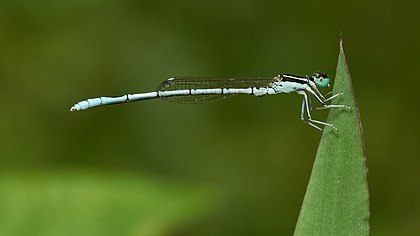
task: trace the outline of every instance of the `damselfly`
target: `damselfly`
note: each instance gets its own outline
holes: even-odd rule
[[[335,105],[327,104],[327,102],[340,95],[341,93],[325,98],[318,88],[325,88],[330,86],[330,80],[326,74],[322,73],[316,73],[311,76],[299,76],[287,74],[283,74],[273,77],[235,78],[226,78],[222,79],[193,77],[182,77],[170,78],[159,85],[155,91],[151,92],[135,94],[128,94],[116,97],[101,97],[88,99],[80,102],[71,107],[70,111],[80,111],[99,106],[159,98],[180,103],[196,103],[216,101],[236,95],[241,94],[247,94],[256,96],[260,96],[284,93],[290,93],[294,92],[303,96],[301,108],[301,120],[315,128],[321,130],[318,125],[329,126],[336,129],[333,125],[322,121],[312,119],[310,111],[316,109],[341,108],[349,108],[344,105]],[[322,106],[316,108],[312,107],[311,100],[312,94]]]

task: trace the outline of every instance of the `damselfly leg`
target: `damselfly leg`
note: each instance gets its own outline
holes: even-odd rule
[[[318,126],[316,124],[327,126],[329,126],[335,129],[335,130],[339,130],[333,125],[322,121],[312,119],[310,111],[311,109],[311,105],[309,101],[308,96],[305,91],[297,91],[297,93],[302,95],[304,97],[302,103],[301,112],[301,116],[300,116],[302,121],[319,130],[322,131],[322,129]],[[305,115],[305,109],[306,111],[306,118]],[[326,106],[328,105],[324,104],[322,105]]]
[[[345,105],[330,104],[326,104],[326,102],[328,102],[335,98],[344,94],[345,93],[338,93],[326,99],[324,98],[318,101],[320,102],[322,106],[317,107],[313,107],[312,104],[311,100],[311,96],[309,96],[309,101],[310,109],[313,110],[320,110],[332,108],[343,108],[350,109],[352,108]],[[330,92],[327,94],[331,93],[333,92]]]

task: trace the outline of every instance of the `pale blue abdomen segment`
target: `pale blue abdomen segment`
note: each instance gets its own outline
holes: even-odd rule
[[[129,94],[121,96],[113,97],[105,97],[93,98],[89,99],[79,102],[73,106],[70,110],[73,111],[80,111],[99,106],[106,105],[123,103],[128,102],[144,100],[156,98],[159,94],[156,92],[148,92],[150,93],[133,94]]]
[[[74,105],[74,108],[77,110],[75,111],[87,110],[85,109],[96,107],[101,105],[105,105],[121,103],[125,102],[127,100],[127,96],[125,94],[124,96],[114,97],[104,97],[88,99],[84,101],[78,102],[78,103]]]

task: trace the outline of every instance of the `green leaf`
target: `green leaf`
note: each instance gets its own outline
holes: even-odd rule
[[[364,147],[363,132],[358,108],[353,89],[350,75],[347,65],[341,39],[340,40],[340,50],[333,93],[345,93],[333,100],[332,104],[345,104],[353,109],[337,108],[330,109],[327,122],[335,125],[340,131],[336,131],[329,127],[325,127],[319,146],[311,175],[295,231],[295,235],[369,235],[369,198],[367,178],[367,167]]]

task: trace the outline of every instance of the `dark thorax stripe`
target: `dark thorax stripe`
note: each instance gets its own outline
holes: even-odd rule
[[[309,82],[309,78],[307,77],[298,76],[286,74],[282,74],[281,77],[281,81],[285,81],[298,83],[303,84],[308,84]]]

